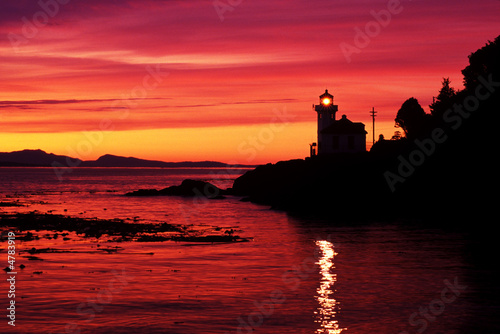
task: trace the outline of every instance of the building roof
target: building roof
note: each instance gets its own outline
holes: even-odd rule
[[[347,119],[346,115],[342,115],[342,118],[334,121],[331,125],[322,130],[321,129],[321,134],[366,134],[365,127],[364,123],[358,122],[353,122]]]
[[[320,100],[324,99],[323,98],[327,97],[333,100],[333,95],[330,94],[327,89],[324,91],[326,92],[321,95],[320,96]]]

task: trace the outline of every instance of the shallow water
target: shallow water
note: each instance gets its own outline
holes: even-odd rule
[[[82,217],[119,218],[147,222],[164,222],[193,225],[202,230],[216,226],[235,229],[239,236],[254,238],[252,242],[213,244],[171,242],[151,243],[107,243],[94,239],[82,239],[71,233],[68,240],[50,239],[17,242],[17,265],[24,264],[26,268],[17,270],[16,287],[16,327],[9,326],[6,319],[0,326],[1,333],[328,333],[486,333],[493,327],[496,301],[487,298],[493,285],[486,270],[470,258],[475,241],[461,231],[450,232],[420,224],[404,225],[394,222],[381,222],[366,224],[344,224],[336,221],[324,222],[300,219],[234,198],[207,201],[175,197],[123,197],[125,192],[142,188],[163,188],[189,178],[211,181],[224,188],[245,170],[228,171],[223,169],[75,169],[59,181],[50,168],[1,168],[0,173],[0,201],[19,201],[25,207],[3,207],[2,211],[38,211]],[[49,247],[70,252],[35,254],[42,260],[28,260],[26,251],[32,248]],[[109,246],[122,248],[109,254],[99,250]],[[3,243],[2,260],[7,266],[7,255]],[[3,305],[7,305],[7,295],[1,297]]]

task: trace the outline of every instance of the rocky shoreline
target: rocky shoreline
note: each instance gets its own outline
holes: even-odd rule
[[[28,213],[0,213],[0,230],[5,231],[16,231],[16,239],[27,241],[43,239],[60,239],[66,241],[76,237],[102,242],[159,242],[166,241],[212,243],[229,242],[239,242],[250,241],[252,238],[244,238],[236,235],[234,229],[214,226],[208,228],[204,231],[194,229],[192,225],[180,225],[165,223],[139,223],[127,222],[121,219],[91,219],[36,212]],[[5,241],[4,233],[1,234],[0,241]]]

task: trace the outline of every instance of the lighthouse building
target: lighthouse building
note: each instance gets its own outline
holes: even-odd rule
[[[313,105],[313,109],[317,112],[317,123],[318,127],[317,132],[318,135],[317,146],[315,142],[311,146],[311,155],[322,155],[338,153],[354,153],[366,151],[366,136],[365,125],[360,122],[352,122],[344,114],[340,119],[336,120],[336,114],[338,111],[338,106],[334,104],[334,97],[325,89],[325,93],[320,96],[320,103],[317,105]]]

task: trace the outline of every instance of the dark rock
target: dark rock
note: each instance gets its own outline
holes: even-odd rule
[[[172,196],[195,197],[204,197],[210,199],[222,199],[224,198],[223,194],[226,194],[225,190],[219,188],[212,184],[208,182],[197,180],[186,179],[180,184],[182,185],[168,187],[161,190],[149,189],[143,189],[125,194],[127,196]]]
[[[136,191],[130,192],[125,194],[125,196],[156,196],[160,195],[158,190],[154,189],[141,189]]]
[[[185,235],[187,236],[178,236],[171,239],[175,241],[190,242],[207,242],[214,243],[235,242],[248,242],[252,240],[252,238],[243,238],[238,236],[228,235],[217,235],[195,236],[191,236]]]
[[[19,203],[15,202],[0,202],[0,207],[22,207],[23,205]]]

